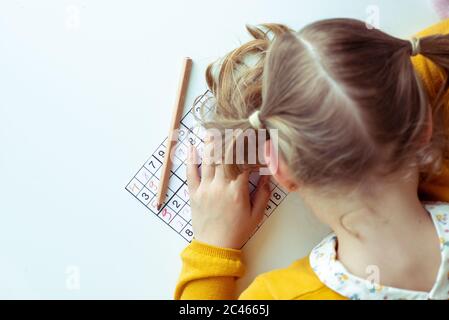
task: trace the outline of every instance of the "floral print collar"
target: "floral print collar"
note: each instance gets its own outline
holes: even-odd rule
[[[354,300],[392,300],[405,299],[410,300],[415,299],[419,300],[434,299],[440,300],[449,299],[449,203],[437,202],[422,203],[430,214],[434,223],[440,240],[440,244],[442,260],[435,284],[430,292],[422,292],[383,286],[367,279],[363,279],[350,274],[343,265],[336,258],[336,250],[337,238],[333,233],[328,236],[318,245],[312,251],[309,258],[311,267],[320,280],[328,287],[341,295]],[[367,269],[369,275],[372,272]]]

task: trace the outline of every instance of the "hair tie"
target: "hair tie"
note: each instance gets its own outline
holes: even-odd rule
[[[253,112],[248,119],[249,122],[252,127],[252,128],[256,129],[260,129],[262,128],[262,124],[260,120],[259,113],[260,115],[260,110],[256,110],[258,111]]]
[[[415,37],[414,37],[411,39],[410,40],[412,52],[411,50],[411,56],[414,56],[419,55],[421,50],[420,45],[420,39]]]

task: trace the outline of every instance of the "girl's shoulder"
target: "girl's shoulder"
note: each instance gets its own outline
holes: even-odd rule
[[[330,299],[337,300],[346,298],[333,291],[322,283],[313,270],[310,265],[309,257],[308,256],[296,261],[288,267],[271,271],[258,276],[254,281],[241,295],[240,299],[251,299],[258,295],[262,299],[291,300],[315,300]]]

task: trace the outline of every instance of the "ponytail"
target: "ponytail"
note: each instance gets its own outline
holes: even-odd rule
[[[429,179],[435,174],[440,173],[443,162],[449,159],[449,123],[448,112],[445,107],[448,106],[449,74],[449,35],[438,34],[419,38],[419,54],[433,63],[441,73],[442,81],[435,96],[427,101],[431,104],[432,112],[432,120],[433,124],[432,143],[433,151],[431,150],[427,156],[428,160],[424,162],[431,166],[424,176],[425,180]],[[431,156],[439,151],[439,159]]]
[[[449,71],[449,35],[432,35],[420,39],[420,54],[426,58],[432,61],[435,65],[439,67],[443,74],[444,80],[435,100],[436,102],[435,107],[441,107],[441,105],[445,103],[445,96],[449,88],[449,83],[448,79]]]

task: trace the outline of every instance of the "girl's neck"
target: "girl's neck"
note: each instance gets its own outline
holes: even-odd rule
[[[364,279],[376,277],[375,281],[383,285],[418,291],[430,291],[435,282],[441,261],[438,236],[431,218],[426,210],[421,206],[414,207],[407,205],[402,208],[385,204],[384,211],[391,214],[369,219],[364,222],[359,221],[356,225],[352,226],[353,230],[348,231],[340,227],[334,228],[338,238],[337,259],[345,266],[350,273]],[[373,270],[379,270],[377,275],[372,274]]]
[[[418,291],[430,291],[435,281],[441,261],[438,237],[431,217],[419,200],[417,194],[417,178],[413,181],[403,181],[399,180],[372,189],[370,197],[358,197],[354,196],[350,199],[322,199],[317,206],[317,199],[312,203],[306,200],[318,216],[334,230],[338,239],[337,257],[350,273],[364,279],[368,278],[383,285]],[[373,270],[378,270],[378,274],[372,274]]]

